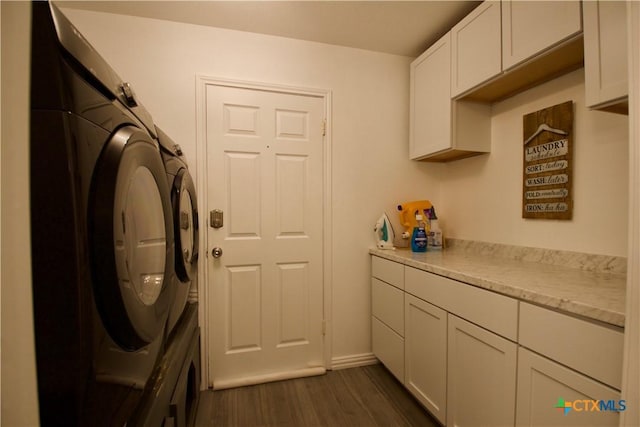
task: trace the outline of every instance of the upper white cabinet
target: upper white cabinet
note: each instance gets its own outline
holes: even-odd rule
[[[501,73],[502,69],[501,26],[501,1],[485,1],[455,26],[451,30],[452,53],[451,96],[455,97]]]
[[[485,95],[483,90],[481,100],[494,101],[528,87],[532,84],[556,75],[560,71],[573,68],[582,63],[582,43],[576,41],[582,33],[581,4],[579,0],[563,1],[508,1],[486,0],[455,26],[451,29],[452,51],[452,78],[451,91],[454,98],[492,79],[492,90]],[[515,67],[530,62],[529,66],[512,75],[509,71]],[[544,58],[558,49],[552,56]]]
[[[489,0],[482,3],[411,64],[410,75],[410,158],[415,160],[448,161],[489,152],[491,145],[491,102],[499,101],[531,87],[583,66],[583,51],[581,4],[580,0],[560,1],[501,1]]]
[[[411,98],[410,103],[410,158],[419,159],[427,155],[447,149],[451,144],[451,107],[450,84],[450,34],[447,33],[411,64],[410,73]]]
[[[581,4],[580,0],[568,1],[502,1],[502,32],[503,68],[506,70],[576,35],[580,34],[582,30],[581,9]]]
[[[628,113],[628,107],[627,97],[628,91],[626,1],[589,1],[583,3],[584,23],[584,30],[586,103],[587,107],[603,109],[615,112]]]
[[[411,64],[410,71],[410,159],[421,160],[444,161],[479,154],[490,151],[490,106],[472,102],[459,102],[451,100],[451,33],[447,33]]]

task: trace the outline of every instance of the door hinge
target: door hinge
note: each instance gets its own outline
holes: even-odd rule
[[[326,119],[323,119],[321,126],[322,134],[322,136],[326,136],[326,131],[327,123]]]
[[[322,335],[325,336],[326,334],[326,320],[323,320],[322,323]]]

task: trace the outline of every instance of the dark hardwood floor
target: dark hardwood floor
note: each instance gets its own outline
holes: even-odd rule
[[[196,422],[197,426],[293,426],[297,427],[314,426],[348,427],[355,426],[414,426],[435,427],[439,425],[382,365],[369,366],[331,371],[324,375],[217,391],[205,391],[201,393]]]

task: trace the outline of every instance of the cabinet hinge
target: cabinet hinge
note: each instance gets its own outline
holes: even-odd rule
[[[325,336],[326,334],[326,320],[323,320],[322,323],[322,335]]]
[[[321,128],[322,132],[322,136],[326,136],[326,131],[327,123],[326,119],[323,119],[322,121]]]

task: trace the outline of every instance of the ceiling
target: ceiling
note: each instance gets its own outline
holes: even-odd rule
[[[140,1],[59,1],[55,3],[63,7],[136,16],[273,35],[344,46],[413,57],[417,56],[478,5],[481,1],[322,1],[163,1],[144,0]]]

